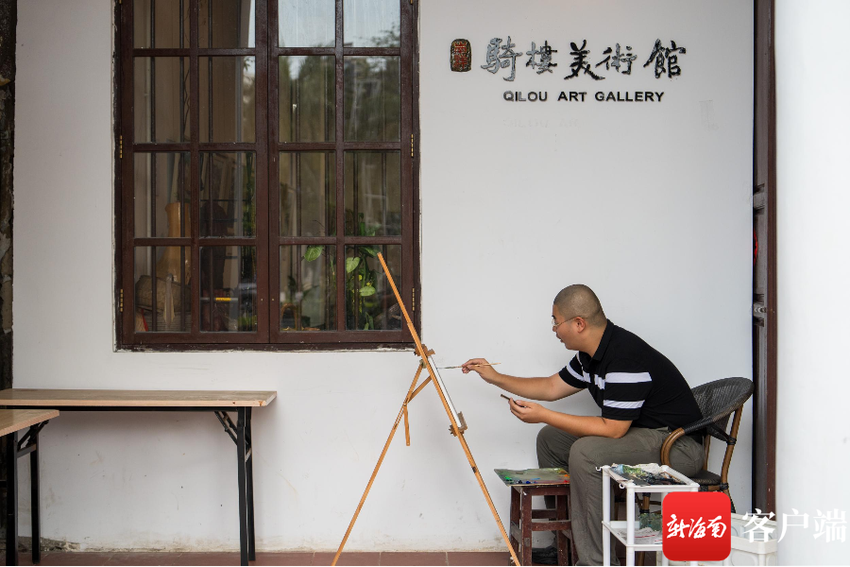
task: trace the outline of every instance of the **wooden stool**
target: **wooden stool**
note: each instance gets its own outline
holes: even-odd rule
[[[510,531],[511,544],[513,545],[522,565],[531,566],[532,544],[532,533],[536,531],[555,531],[557,537],[558,565],[573,565],[579,560],[572,540],[571,523],[569,519],[570,484],[538,485],[518,485],[511,486]],[[554,496],[556,501],[556,509],[532,509],[532,500],[533,496]]]

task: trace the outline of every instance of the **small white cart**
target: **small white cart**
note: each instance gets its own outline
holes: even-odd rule
[[[603,519],[602,523],[603,537],[603,566],[611,566],[610,552],[611,548],[611,533],[626,546],[626,565],[631,566],[635,565],[635,551],[653,551],[662,552],[662,543],[645,543],[635,542],[635,531],[638,524],[635,513],[635,494],[640,493],[658,493],[664,495],[671,492],[696,492],[700,489],[698,484],[668,466],[661,466],[659,469],[686,484],[675,485],[640,486],[618,474],[606,465],[601,468],[603,476]],[[611,481],[616,482],[626,490],[627,521],[612,521],[610,516],[611,502]],[[668,559],[662,555],[662,565],[668,565]],[[697,562],[691,562],[690,565],[697,565]]]

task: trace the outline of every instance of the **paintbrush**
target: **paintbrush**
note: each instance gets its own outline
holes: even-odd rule
[[[468,366],[471,368],[473,367],[490,366],[494,366],[502,363],[496,362],[498,363],[476,364]],[[463,365],[457,365],[459,366],[455,366],[437,367],[440,369],[458,369],[463,368]]]

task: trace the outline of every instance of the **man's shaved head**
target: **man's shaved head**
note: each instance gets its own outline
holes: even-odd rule
[[[592,327],[604,327],[607,321],[606,317],[600,302],[596,295],[588,286],[581,284],[573,284],[561,290],[554,299],[554,303],[561,315],[566,319],[581,317]]]

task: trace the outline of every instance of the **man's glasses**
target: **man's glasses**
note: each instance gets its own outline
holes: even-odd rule
[[[557,323],[555,317],[551,317],[551,325],[553,329],[554,330],[555,330],[561,325],[565,323],[573,320],[579,317],[579,316],[574,317],[560,322],[561,323]]]

